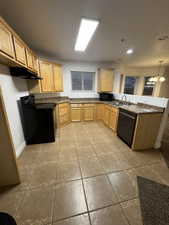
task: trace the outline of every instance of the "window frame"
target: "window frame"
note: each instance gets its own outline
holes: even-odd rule
[[[138,76],[124,75],[123,78],[123,84],[122,93],[126,95],[128,94],[129,95],[137,95],[138,88],[139,82],[139,77]],[[127,76],[128,77],[134,77],[136,80],[134,88],[134,93],[132,94],[124,93],[125,89],[125,84]]]
[[[96,80],[96,72],[94,71],[83,71],[75,70],[71,70],[70,72],[71,80],[70,78],[71,82],[71,91],[74,92],[95,92]],[[93,74],[92,86],[92,90],[84,90],[84,81],[83,77],[85,76],[83,73],[82,77],[82,81],[81,79],[82,85],[82,89],[80,90],[73,90],[73,86],[72,83],[73,85],[72,81],[73,83],[72,76],[72,72],[86,73],[90,73]]]
[[[152,95],[145,95],[143,94],[145,85],[145,78],[148,77],[154,77],[152,76],[144,76],[143,79],[144,82],[143,83],[142,94],[140,95],[145,96],[150,96],[151,97],[152,96],[153,97],[155,93],[157,83],[156,81],[153,87]]]

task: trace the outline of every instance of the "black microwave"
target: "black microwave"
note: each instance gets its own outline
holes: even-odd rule
[[[113,101],[114,99],[114,95],[111,93],[101,92],[103,93],[99,93],[99,97],[100,101]]]

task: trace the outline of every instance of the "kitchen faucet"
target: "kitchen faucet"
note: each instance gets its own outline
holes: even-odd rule
[[[124,94],[122,97],[122,100],[125,104],[127,101],[127,96]],[[123,100],[125,97],[125,101]]]

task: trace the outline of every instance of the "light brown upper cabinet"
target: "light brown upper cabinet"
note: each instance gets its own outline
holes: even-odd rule
[[[26,65],[26,51],[24,43],[18,38],[14,37],[14,41],[15,51],[16,59],[18,62],[24,64],[22,65]]]
[[[43,92],[54,92],[54,87],[53,72],[53,68],[51,63],[44,61],[40,60],[39,63],[40,70],[40,74],[43,79],[41,81],[41,88]]]
[[[109,69],[99,69],[98,74],[98,92],[112,92],[113,90],[113,83],[114,77],[113,70]]]
[[[33,55],[33,67],[35,71],[39,74],[39,66],[38,57],[35,55]]]
[[[56,92],[62,92],[63,90],[63,80],[62,67],[61,65],[53,64],[53,68],[54,84],[54,88]]]
[[[33,55],[31,50],[27,48],[26,50],[27,64],[28,68],[33,69],[34,69],[33,59]]]
[[[2,20],[1,16],[0,19],[0,51],[13,58],[14,58],[14,51],[12,38],[12,34],[8,28],[4,23]]]

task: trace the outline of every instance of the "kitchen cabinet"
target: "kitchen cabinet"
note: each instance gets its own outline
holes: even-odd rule
[[[17,62],[21,63],[26,66],[26,54],[25,47],[24,43],[19,39],[20,38],[14,37],[14,45],[15,49],[16,61],[19,61]]]
[[[110,115],[109,126],[115,133],[117,130],[117,126],[118,118],[118,114],[119,110],[117,108],[113,107],[112,107],[110,111]]]
[[[71,121],[91,121],[95,120],[96,106],[95,104],[71,104]]]
[[[33,67],[35,71],[39,74],[39,66],[38,57],[35,55],[33,55]]]
[[[4,53],[8,56],[11,56],[9,57],[14,58],[14,50],[12,38],[12,34],[10,30],[8,28],[4,23],[0,17],[0,51]]]
[[[100,104],[100,103],[96,105],[96,120],[103,120],[104,112],[104,104]]]
[[[71,121],[74,122],[80,122],[82,119],[82,113],[81,104],[71,104]]]
[[[54,92],[54,88],[53,75],[53,69],[52,64],[46,61],[44,61],[40,60],[39,63],[40,75],[43,79],[39,82],[41,82],[41,88],[42,92]]]
[[[91,121],[95,120],[95,115],[96,109],[95,104],[83,104],[83,112],[82,110],[83,116],[83,121]]]
[[[149,113],[145,114],[138,114],[137,117],[135,128],[134,136],[133,138],[132,147],[130,147],[134,150],[139,150],[150,149],[154,147],[155,143],[159,130],[161,122],[162,116],[164,114],[160,113]]]
[[[59,126],[62,126],[68,124],[70,121],[70,104],[68,103],[61,103],[61,105],[60,103],[58,107],[59,121]]]
[[[104,112],[103,121],[105,125],[109,127],[110,116],[111,108],[110,106],[106,105],[104,107]]]
[[[114,77],[113,70],[109,69],[99,69],[98,74],[98,92],[112,92],[113,90],[113,83]]]
[[[53,64],[53,72],[54,86],[54,90],[57,92],[62,92],[63,90],[63,80],[62,67],[61,65]]]
[[[26,50],[27,64],[28,68],[30,69],[34,69],[34,66],[33,55],[30,49],[27,48]]]

